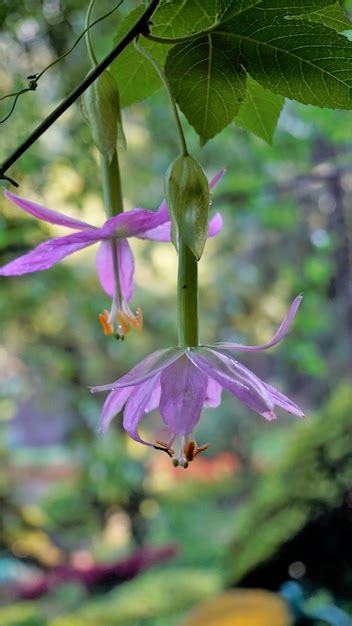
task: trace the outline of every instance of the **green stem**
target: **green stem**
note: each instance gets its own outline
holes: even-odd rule
[[[100,154],[100,161],[102,181],[104,205],[106,214],[108,218],[123,212],[123,201],[120,172],[117,152],[116,150],[111,161],[105,154]],[[119,277],[117,240],[113,237],[111,240],[114,272],[115,280],[115,297],[119,303],[123,301]]]
[[[97,66],[98,64],[97,58],[94,52],[92,45],[90,33],[90,19],[93,8],[94,8],[95,0],[91,0],[87,12],[85,22],[85,37],[86,45],[92,66]]]
[[[100,164],[102,180],[104,202],[106,214],[108,218],[123,212],[123,200],[120,171],[117,150],[116,148],[112,159],[100,152]],[[90,0],[86,16],[85,24],[86,32],[86,45],[92,65],[96,67],[98,63],[92,44],[89,31],[91,14],[95,4],[95,0]]]
[[[198,346],[198,267],[196,259],[189,247],[180,239],[179,243],[178,284],[178,311],[179,343],[180,346]]]
[[[104,203],[107,217],[111,217],[124,211],[123,202],[121,179],[117,152],[116,150],[111,160],[105,155],[101,154],[100,157],[101,170],[103,193]]]
[[[172,108],[177,128],[179,141],[180,149],[182,155],[187,156],[188,152],[187,146],[183,130],[179,114],[175,100],[172,92],[171,87],[166,75],[161,67],[150,53],[142,46],[138,42],[135,38],[134,43],[137,50],[143,55],[147,58],[154,67],[160,78],[168,94]]]
[[[116,148],[111,159],[105,153],[100,153],[100,165],[102,182],[104,206],[107,218],[109,218],[123,212],[123,200],[121,180],[117,149]],[[113,267],[115,280],[115,289],[114,300],[115,304],[123,301],[119,276],[118,248],[116,238],[111,238]],[[91,14],[95,4],[95,0],[90,0],[89,6],[87,11],[85,24],[86,28],[86,45],[92,65],[96,67],[98,63],[92,44],[89,30]]]

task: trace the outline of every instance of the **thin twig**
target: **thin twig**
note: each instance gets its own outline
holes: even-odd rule
[[[37,88],[39,79],[50,69],[69,55],[81,40],[94,25],[107,18],[121,6],[123,0],[119,0],[121,1],[111,10],[88,25],[85,29],[79,36],[71,48],[64,53],[47,66],[40,72],[36,74],[27,77],[29,84],[27,88],[22,89],[17,92],[5,95],[0,98],[0,101],[11,97],[16,96],[9,112],[0,122],[0,124],[6,122],[12,114],[16,106],[18,100],[21,95],[30,91],[35,91]]]
[[[69,108],[102,73],[123,51],[134,39],[140,33],[145,31],[152,15],[160,3],[160,0],[152,0],[141,16],[133,26],[117,45],[113,49],[87,76],[40,124],[37,127],[14,151],[2,164],[0,168],[0,179],[4,177],[5,172],[26,152],[51,125]]]

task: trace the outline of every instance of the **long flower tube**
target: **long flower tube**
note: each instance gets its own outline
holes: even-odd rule
[[[149,355],[129,372],[111,384],[93,387],[91,392],[110,391],[103,407],[100,423],[100,430],[105,433],[112,419],[124,408],[123,427],[134,440],[166,451],[175,464],[185,467],[208,446],[198,446],[192,432],[199,420],[203,407],[216,407],[220,405],[222,388],[229,392],[243,404],[268,420],[276,419],[276,406],[300,418],[304,415],[301,409],[285,395],[259,378],[256,374],[227,354],[228,351],[245,352],[258,352],[269,349],[279,343],[287,334],[300,305],[302,297],[298,295],[293,301],[287,314],[278,330],[270,341],[262,345],[252,346],[229,342],[203,346],[184,346],[160,350]],[[170,432],[169,441],[148,442],[140,437],[138,428],[143,416],[158,407],[164,423]]]

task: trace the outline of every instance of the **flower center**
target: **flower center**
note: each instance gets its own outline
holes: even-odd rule
[[[180,466],[186,469],[198,454],[209,448],[209,444],[205,444],[201,446],[198,446],[195,440],[188,436],[179,437],[176,446],[172,447],[176,438],[174,434],[168,442],[165,442],[157,440],[154,448],[166,452],[172,460],[172,462],[175,467]]]
[[[104,309],[103,313],[99,314],[99,320],[102,326],[105,335],[107,336],[114,335],[116,339],[123,340],[126,334],[128,334],[131,328],[132,328],[141,332],[143,325],[143,318],[142,309],[138,307],[134,315],[127,302],[123,300],[120,306],[117,305],[115,298],[114,298],[110,312]]]
[[[110,311],[104,310],[99,316],[99,320],[102,326],[105,335],[109,336],[114,335],[116,339],[124,340],[125,335],[129,332],[131,328],[135,329],[141,332],[143,325],[143,316],[141,308],[139,306],[134,314],[123,296],[120,282],[118,252],[118,243],[117,239],[111,239],[113,268],[115,285],[114,294]]]

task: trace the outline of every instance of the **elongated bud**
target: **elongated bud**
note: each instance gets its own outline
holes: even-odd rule
[[[122,126],[118,90],[114,80],[108,70],[105,70],[85,92],[82,99],[82,113],[84,118],[91,128],[94,143],[102,154],[106,156],[111,160],[115,152],[117,146],[124,148],[126,144]]]
[[[195,158],[189,155],[181,155],[172,162],[166,174],[166,197],[172,220],[173,242],[176,248],[179,236],[190,249],[197,259],[201,258],[207,237],[208,229],[208,214],[210,199],[208,182],[202,168]]]

